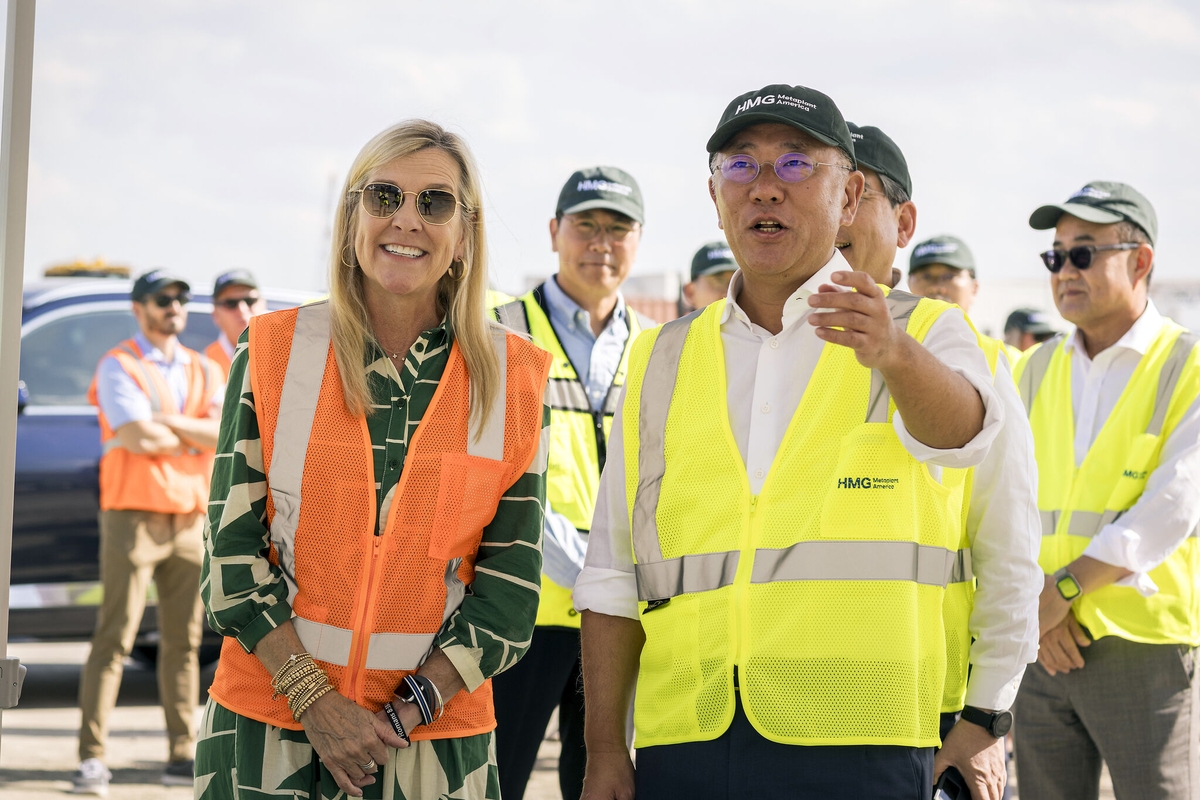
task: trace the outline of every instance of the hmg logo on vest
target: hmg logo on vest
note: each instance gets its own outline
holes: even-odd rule
[[[863,476],[865,477],[849,477],[839,478],[837,482],[837,488],[842,489],[879,489],[888,490],[897,489],[899,482],[899,478],[875,478]]]
[[[1148,471],[1140,471],[1127,469],[1123,471],[1122,477],[1135,480],[1142,480],[1146,479],[1148,475]]]

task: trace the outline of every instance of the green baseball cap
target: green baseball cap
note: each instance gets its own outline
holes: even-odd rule
[[[565,183],[560,193],[556,209],[556,215],[577,213],[594,209],[605,209],[626,215],[640,224],[644,224],[644,209],[641,191],[635,179],[625,171],[615,167],[599,166],[576,171]]]
[[[135,281],[131,293],[131,299],[135,301],[141,301],[170,287],[176,285],[180,286],[183,293],[190,293],[190,286],[187,282],[163,268],[156,268],[141,275]]]
[[[975,276],[975,263],[971,251],[961,239],[946,234],[925,240],[914,247],[910,257],[909,275],[933,264],[941,264],[955,269],[968,270],[973,277]]]
[[[1085,221],[1101,224],[1109,224],[1125,221],[1133,222],[1146,234],[1151,245],[1155,243],[1157,232],[1157,217],[1152,205],[1145,196],[1127,184],[1108,181],[1092,181],[1073,194],[1064,203],[1044,205],[1034,211],[1029,220],[1030,226],[1036,230],[1055,229],[1062,214],[1066,213]]]
[[[902,187],[910,199],[912,195],[912,184],[906,160],[903,154],[894,141],[877,127],[869,126],[860,126],[847,122],[854,146],[854,153],[859,167],[866,167],[893,180]]]
[[[806,87],[775,84],[740,95],[728,104],[716,129],[707,142],[707,153],[715,153],[737,133],[745,128],[762,123],[780,123],[792,126],[812,136],[822,143],[844,149],[851,156],[852,166],[856,167],[854,144],[842,114],[832,99],[820,92]]]
[[[728,244],[723,239],[703,245],[693,256],[690,272],[690,279],[694,281],[702,276],[712,274],[737,270],[738,265]]]

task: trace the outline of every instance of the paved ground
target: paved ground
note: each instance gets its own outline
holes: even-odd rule
[[[77,732],[80,718],[76,703],[80,667],[87,655],[87,644],[17,644],[11,644],[8,650],[30,668],[19,708],[3,713],[0,743],[0,800],[63,797],[70,789],[70,779],[77,766]],[[186,800],[192,797],[190,788],[161,786],[158,781],[167,752],[162,711],[157,705],[157,690],[153,672],[131,663],[126,670],[117,710],[112,717],[109,766],[114,774],[109,800]],[[545,741],[525,797],[529,800],[562,800],[558,789],[556,768],[559,745],[554,741]],[[1101,799],[1114,798],[1106,774]],[[211,672],[202,676],[205,688],[211,679]]]

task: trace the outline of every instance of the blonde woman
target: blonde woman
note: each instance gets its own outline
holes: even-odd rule
[[[550,356],[487,320],[485,236],[477,169],[462,139],[427,121],[408,121],[382,132],[366,145],[351,167],[335,218],[329,301],[254,318],[232,361],[213,484],[202,591],[211,624],[226,637],[197,748],[195,797],[214,800],[244,796],[460,798],[498,798],[490,678],[520,660],[530,639],[538,601],[548,415],[542,401]]]

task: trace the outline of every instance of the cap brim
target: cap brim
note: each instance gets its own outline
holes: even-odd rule
[[[770,112],[756,111],[738,116],[718,127],[706,144],[708,153],[715,153],[737,133],[753,125],[765,123],[780,123],[796,128],[825,144],[835,147],[844,147],[844,144],[821,132],[800,124],[790,117]],[[857,168],[857,162],[850,150],[853,165]]]
[[[708,266],[692,277],[692,280],[708,275],[717,274],[725,272],[731,272],[735,271],[739,268],[737,264],[733,262],[725,262]]]
[[[231,279],[221,283],[213,289],[215,293],[232,286],[241,286],[249,288],[257,289],[259,288],[256,282],[249,280],[235,279]]]
[[[562,214],[572,214],[597,209],[614,211],[629,217],[642,225],[644,221],[641,213],[634,204],[630,203],[622,205],[621,203],[601,198],[597,198],[580,203],[563,210]]]
[[[1088,205],[1068,203],[1044,205],[1035,210],[1029,218],[1029,225],[1036,230],[1046,230],[1055,228],[1061,216],[1065,213],[1085,221],[1100,224],[1109,224],[1119,222],[1125,219],[1122,215]]]

